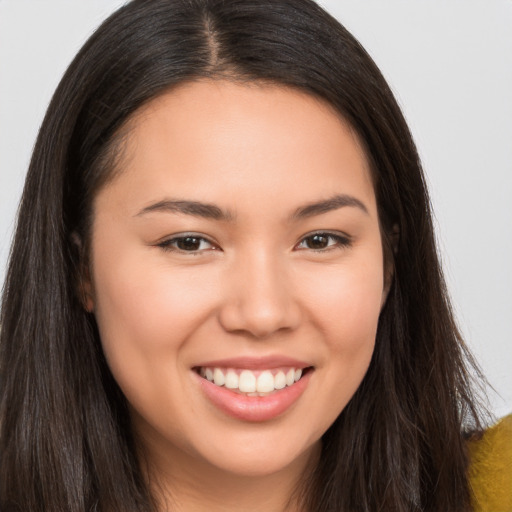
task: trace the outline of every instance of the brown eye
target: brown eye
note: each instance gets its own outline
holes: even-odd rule
[[[171,251],[187,253],[201,253],[202,251],[215,249],[214,245],[204,237],[191,235],[187,236],[182,236],[176,237],[163,241],[157,245],[167,251]]]
[[[323,234],[317,234],[312,236],[305,239],[306,245],[309,249],[313,249],[315,250],[322,249],[326,248],[329,244],[329,239],[330,237]]]
[[[196,237],[186,237],[180,238],[175,240],[175,244],[178,249],[185,251],[196,251],[200,249],[201,243],[201,239]]]
[[[325,251],[337,248],[341,248],[349,246],[351,242],[349,237],[336,234],[319,232],[321,233],[315,233],[304,238],[302,240],[297,247],[299,249],[305,249],[315,251]]]

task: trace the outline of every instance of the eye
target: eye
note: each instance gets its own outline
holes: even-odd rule
[[[295,247],[298,249],[307,249],[315,251],[327,251],[333,249],[346,247],[350,246],[351,242],[350,237],[338,234],[321,232],[317,232],[303,238],[300,243]]]
[[[211,242],[205,238],[194,234],[178,236],[163,241],[157,244],[157,246],[167,251],[172,251],[186,253],[198,253],[209,250],[215,250],[216,246]]]

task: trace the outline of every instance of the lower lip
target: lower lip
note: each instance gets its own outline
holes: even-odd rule
[[[204,393],[211,402],[223,412],[230,416],[240,420],[252,422],[261,422],[273,419],[284,413],[298,400],[308,385],[312,372],[311,368],[302,378],[291,386],[275,392],[270,395],[259,397],[251,397],[234,392],[224,387],[217,386],[194,372]]]

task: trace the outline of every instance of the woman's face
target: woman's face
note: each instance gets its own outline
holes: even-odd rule
[[[150,460],[163,466],[214,468],[245,475],[268,475],[304,462],[319,444],[319,439],[352,398],[368,367],[374,347],[378,317],[385,297],[383,254],[375,198],[368,163],[356,136],[331,108],[307,94],[276,86],[206,81],[185,84],[151,102],[130,121],[130,132],[119,164],[121,172],[97,194],[94,205],[91,264],[87,307],[94,311],[108,365],[130,405],[134,429]]]

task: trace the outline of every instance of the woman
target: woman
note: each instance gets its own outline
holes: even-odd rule
[[[2,511],[177,510],[471,510],[466,437],[482,425],[470,385],[469,370],[475,368],[453,321],[435,249],[428,199],[416,150],[400,110],[376,66],[349,33],[311,1],[134,0],[109,18],[82,48],[55,93],[36,144],[21,205],[2,307],[1,362],[0,506]]]

